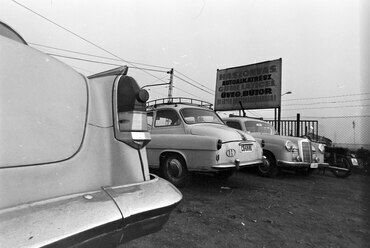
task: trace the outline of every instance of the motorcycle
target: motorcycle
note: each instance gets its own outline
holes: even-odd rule
[[[341,178],[345,178],[351,175],[351,174],[353,167],[357,167],[359,165],[355,154],[351,152],[348,148],[338,147],[332,147],[329,146],[325,147],[325,152],[324,161],[329,164],[329,167],[328,167],[335,176]]]

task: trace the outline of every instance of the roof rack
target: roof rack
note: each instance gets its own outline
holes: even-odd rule
[[[174,97],[172,98],[163,98],[154,100],[147,102],[147,107],[154,107],[154,108],[159,105],[182,104],[185,104],[203,107],[206,107],[212,109],[213,104],[210,103],[205,101],[190,98],[182,97]]]

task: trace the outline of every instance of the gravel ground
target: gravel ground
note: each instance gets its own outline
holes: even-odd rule
[[[370,247],[370,177],[365,175],[361,170],[357,170],[349,177],[345,179],[336,178],[329,171],[324,174],[316,172],[309,176],[301,176],[288,172],[281,173],[276,179],[264,178],[251,171],[242,171],[236,173],[226,181],[219,180],[211,176],[202,175],[194,176],[191,183],[185,188],[181,190],[184,197],[182,202],[172,213],[168,222],[161,231],[132,241],[121,246],[133,248],[158,247],[291,247]]]

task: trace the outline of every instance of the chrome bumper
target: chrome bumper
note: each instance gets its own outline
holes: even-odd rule
[[[278,167],[285,168],[325,168],[329,167],[329,164],[327,163],[318,163],[300,162],[296,162],[284,161],[278,160],[277,163]]]
[[[263,160],[259,159],[256,160],[248,161],[241,162],[236,160],[235,159],[234,163],[226,163],[214,165],[213,164],[212,168],[218,170],[233,169],[237,169],[241,168],[250,167],[256,166],[263,163]]]
[[[43,246],[62,247],[74,246],[95,247],[115,246],[123,242],[160,230],[168,219],[170,213],[182,199],[182,195],[173,185],[162,179],[153,175],[151,180],[135,184],[115,187],[102,187],[102,190],[71,195],[0,210],[0,245],[6,247],[39,247]]]

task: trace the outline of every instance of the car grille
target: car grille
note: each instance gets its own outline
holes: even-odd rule
[[[312,159],[312,150],[310,142],[302,142],[301,145],[302,156],[303,162],[313,162],[311,161]]]

